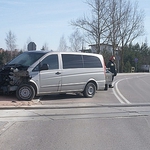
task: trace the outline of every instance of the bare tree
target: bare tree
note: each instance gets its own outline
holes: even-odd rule
[[[144,35],[144,28],[143,24],[144,14],[142,11],[139,11],[138,6],[136,2],[133,4],[129,2],[131,1],[125,0],[87,0],[86,3],[88,4],[91,9],[91,17],[86,17],[85,15],[82,19],[78,19],[75,21],[71,21],[71,25],[75,26],[75,27],[80,29],[83,30],[86,36],[86,40],[92,42],[94,41],[97,46],[97,53],[101,53],[100,46],[100,44],[105,43],[111,44],[113,47],[113,55],[118,46],[121,47],[121,65],[123,69],[123,58],[124,52],[123,48],[128,44],[130,43],[138,37]]]
[[[120,49],[120,56],[117,58],[120,58],[121,62],[121,73],[123,70],[123,65],[124,67],[123,61],[124,51],[124,47],[138,37],[144,35],[144,28],[143,24],[144,20],[144,15],[143,11],[139,10],[141,11],[138,10],[138,5],[137,3],[131,4],[130,1],[122,0],[109,0],[109,7],[110,17],[109,22],[113,25],[109,27],[108,36],[108,42],[112,45],[113,49],[113,53],[115,56],[115,51],[116,49]],[[118,63],[119,65],[119,61],[118,59]]]
[[[123,3],[124,7],[124,10],[120,9],[120,14],[118,14],[122,17],[119,17],[120,21],[118,30],[119,34],[117,42],[118,42],[118,44],[121,48],[121,56],[120,54],[121,62],[121,72],[123,72],[124,65],[123,60],[124,53],[124,49],[126,45],[132,42],[138,37],[144,35],[144,24],[143,26],[144,20],[144,12],[140,10],[139,12],[138,8],[138,4],[137,3],[131,4],[129,0],[128,2],[124,3],[126,2]],[[123,0],[120,0],[120,8],[121,8]]]
[[[67,51],[67,43],[65,38],[64,35],[60,38],[59,48],[58,46],[58,51]]]
[[[6,35],[6,39],[5,39],[8,50],[10,50],[11,52],[11,59],[12,57],[12,50],[13,52],[15,50],[16,46],[16,37],[10,30]]]
[[[28,45],[31,41],[32,43],[31,37],[28,37],[27,41],[26,42],[23,47],[23,51],[29,50],[28,49]]]
[[[81,49],[83,45],[82,46],[83,42],[83,39],[79,31],[80,30],[75,30],[75,32],[70,35],[69,40],[71,45],[70,48],[71,51],[76,51],[76,52],[80,50]]]
[[[106,34],[104,34],[108,31],[108,27],[111,25],[109,23],[108,25],[109,13],[108,14],[109,10],[108,4],[109,4],[107,0],[87,0],[86,2],[89,6],[91,9],[91,16],[85,16],[81,19],[77,19],[76,21],[71,21],[71,25],[72,25],[84,31],[86,39],[85,40],[90,42],[88,43],[92,44],[94,42],[97,46],[97,53],[100,53],[100,44],[104,42],[105,42],[106,38]]]
[[[28,37],[27,42],[26,41],[27,45],[31,42],[32,42],[32,41],[31,37]]]
[[[41,51],[42,50],[48,50],[48,44],[46,42],[42,47]]]
[[[125,8],[123,7],[122,6],[125,6],[123,5],[121,6],[120,3],[119,2],[123,1],[121,0],[109,0],[109,10],[111,10],[107,13],[109,13],[109,17],[108,24],[110,24],[112,25],[107,28],[109,28],[107,34],[106,32],[107,38],[107,43],[110,43],[112,45],[113,49],[113,55],[118,46],[119,30],[120,24],[122,19],[122,15],[125,15],[123,14],[125,13],[120,10]]]

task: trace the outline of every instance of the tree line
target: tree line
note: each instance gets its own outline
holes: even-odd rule
[[[149,48],[146,42],[141,45],[138,43],[134,44],[130,43],[130,44],[125,46],[124,49],[123,64],[124,62],[123,70],[122,72],[126,72],[127,73],[131,72],[131,68],[134,67],[135,70],[133,71],[138,72],[149,71],[142,68],[142,65],[149,66],[150,66],[150,46]],[[0,65],[1,67],[12,59],[24,51],[17,51],[19,50],[12,51],[12,57],[11,54],[10,56],[11,52],[7,50],[6,51],[2,50],[0,52]],[[111,53],[109,51],[105,50],[103,50],[102,54],[104,57],[105,63],[107,63],[108,62],[111,55]],[[121,70],[122,66],[118,64],[120,64],[120,59],[119,55],[120,55],[119,53],[117,57],[116,55],[116,63],[118,72],[121,72]],[[117,52],[120,53],[120,51]]]
[[[134,44],[130,43],[130,44],[125,46],[123,49],[124,49],[123,62],[123,68],[121,65],[121,60],[120,55],[121,51],[118,50],[118,54],[116,56],[116,65],[118,72],[121,72],[128,73],[133,71],[130,69],[134,68],[134,72],[148,72],[150,68],[150,46],[149,48],[147,42],[146,42],[141,45],[138,43]],[[106,65],[109,60],[111,55],[112,54],[107,51],[108,50],[104,50],[102,53],[104,57]]]

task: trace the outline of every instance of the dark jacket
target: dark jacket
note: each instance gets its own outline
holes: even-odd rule
[[[114,76],[118,75],[117,74],[116,65],[113,61],[109,60],[108,64],[106,66],[111,73],[113,73]]]

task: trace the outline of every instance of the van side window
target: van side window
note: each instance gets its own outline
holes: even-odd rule
[[[58,69],[59,68],[58,59],[58,55],[57,54],[53,54],[46,57],[46,58],[42,60],[41,65],[42,66],[44,64],[48,64],[49,68],[49,70],[54,69]]]
[[[40,66],[42,66],[44,64],[48,64],[50,70],[51,69],[58,69],[59,67],[58,59],[58,55],[57,54],[53,54],[46,57],[46,58],[41,61],[41,63],[36,66],[33,70],[33,72],[38,71],[40,70]]]
[[[62,58],[63,66],[64,69],[77,68],[83,68],[83,64],[82,57],[81,55],[69,54],[62,54]]]
[[[99,58],[94,56],[83,55],[84,64],[84,68],[102,68],[102,64]]]

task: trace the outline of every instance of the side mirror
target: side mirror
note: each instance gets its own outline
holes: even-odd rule
[[[40,70],[48,70],[49,69],[49,65],[47,64],[43,64],[40,68]]]

